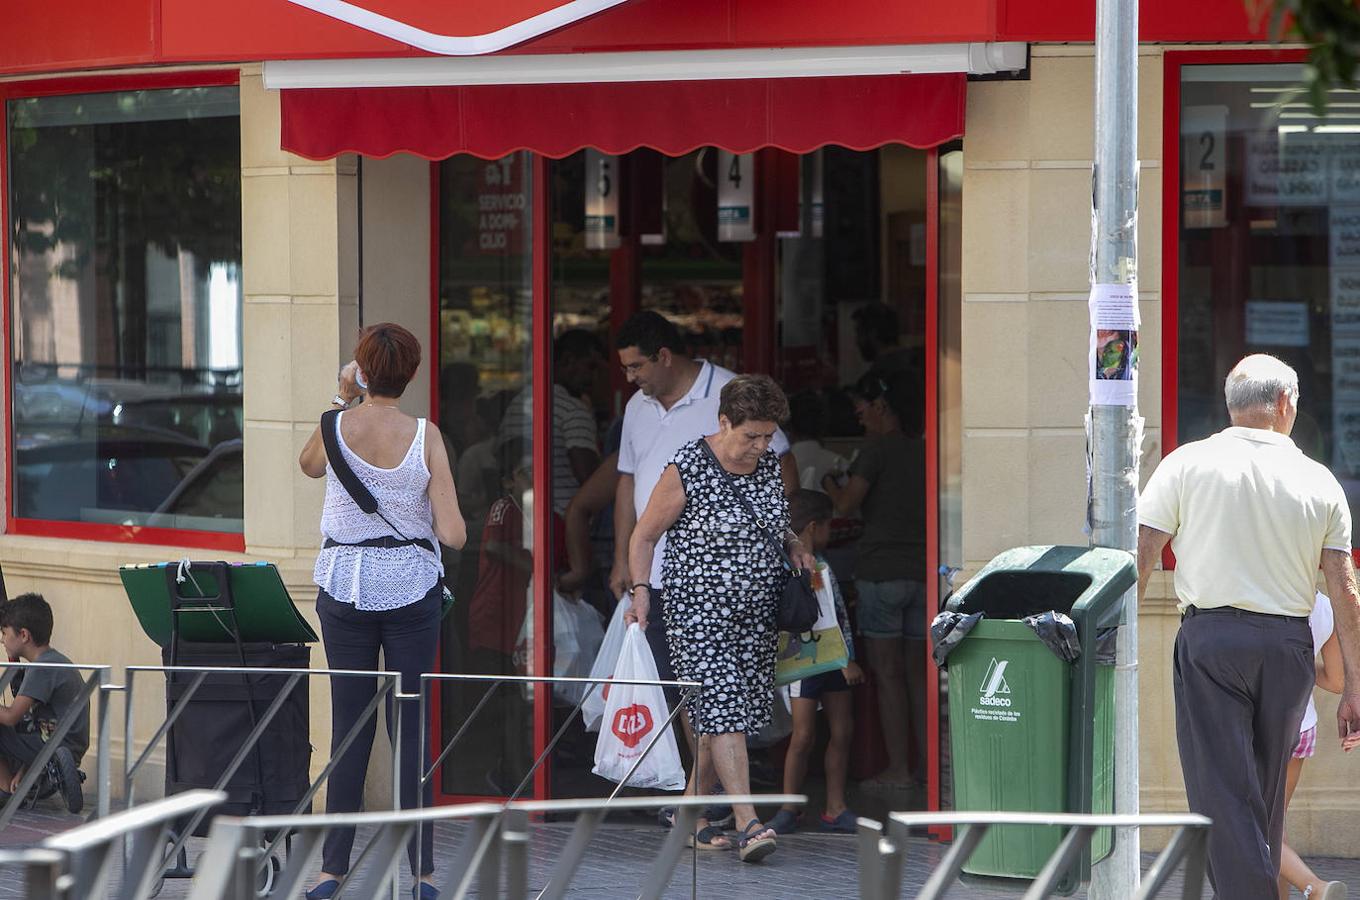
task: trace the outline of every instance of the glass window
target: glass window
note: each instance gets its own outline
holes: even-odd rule
[[[12,370],[14,445],[13,513],[18,518],[153,526],[223,532],[242,531],[241,250],[239,103],[235,86],[20,98],[7,103],[13,359]]]
[[[1360,92],[1332,91],[1327,119],[1315,118],[1299,86],[1304,80],[1300,64],[1187,66],[1181,70],[1178,400],[1178,442],[1184,443],[1205,437],[1228,424],[1222,384],[1232,365],[1246,353],[1266,351],[1298,369],[1302,397],[1293,439],[1305,453],[1331,467],[1346,489],[1354,511],[1360,495],[1360,110]]]
[[[443,625],[441,671],[477,674],[531,674],[533,670],[533,472],[530,405],[532,293],[532,159],[529,153],[514,153],[496,161],[458,155],[439,164],[439,420],[453,466],[460,506],[468,527],[468,541],[461,552],[447,551],[446,574],[459,600]],[[522,685],[469,682],[445,687],[440,705],[442,742],[450,741],[475,710],[475,718],[441,770],[444,794],[509,796],[533,764],[533,692]]]

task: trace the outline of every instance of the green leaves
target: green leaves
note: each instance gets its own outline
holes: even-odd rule
[[[1298,41],[1310,45],[1308,65],[1305,70],[1304,88],[1313,112],[1319,116],[1326,116],[1330,92],[1336,89],[1356,89],[1357,67],[1360,63],[1360,6],[1352,0],[1263,0],[1269,4],[1270,39],[1277,42]],[[1254,20],[1259,21],[1262,13],[1261,0],[1247,0],[1247,7]]]

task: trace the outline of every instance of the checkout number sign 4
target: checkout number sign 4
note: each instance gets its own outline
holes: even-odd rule
[[[973,718],[984,721],[1017,722],[1021,715],[1014,707],[1011,689],[1006,677],[1009,660],[992,657],[978,690],[976,705],[971,711]]]

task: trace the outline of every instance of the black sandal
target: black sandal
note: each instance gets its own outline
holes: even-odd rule
[[[774,837],[759,837],[759,835],[772,830],[753,818],[741,832],[738,842],[740,858],[742,862],[756,862],[768,856],[776,850],[776,841]]]
[[[687,847],[695,848],[706,851],[725,851],[731,849],[731,844],[721,827],[710,824],[702,828],[694,835],[687,839]],[[723,840],[722,844],[714,843],[719,839]]]

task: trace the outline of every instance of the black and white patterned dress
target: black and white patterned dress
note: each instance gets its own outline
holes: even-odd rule
[[[678,470],[686,497],[686,505],[667,533],[662,570],[666,634],[677,679],[700,682],[704,686],[701,699],[691,699],[686,708],[697,733],[705,734],[754,733],[770,721],[777,636],[775,621],[776,603],[786,576],[781,559],[734,496],[712,457],[702,448],[703,438],[683,446],[671,460]],[[777,456],[769,450],[759,460],[753,474],[731,476],[773,534],[783,536],[790,521]]]

